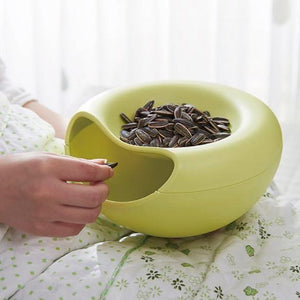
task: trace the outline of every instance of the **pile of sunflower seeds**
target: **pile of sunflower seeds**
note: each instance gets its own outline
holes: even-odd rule
[[[200,111],[194,105],[183,103],[182,105],[170,104],[154,107],[154,100],[151,100],[142,107],[138,108],[135,113],[132,120],[122,112],[120,116],[125,123],[122,127],[120,134],[120,139],[128,144],[140,146],[165,147],[185,147],[206,144],[218,141],[229,136],[231,132],[229,119],[222,117],[211,117],[209,111]]]

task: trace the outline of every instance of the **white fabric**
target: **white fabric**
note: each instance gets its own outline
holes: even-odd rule
[[[13,85],[11,81],[7,78],[6,73],[6,68],[1,58],[0,59],[0,91],[6,95],[8,100],[13,104],[17,104],[22,106],[27,102],[33,100],[35,100],[34,96],[30,93],[24,90],[23,88]]]
[[[4,155],[12,153],[39,151],[46,151],[63,152],[60,149],[63,144],[63,140],[56,138],[54,128],[48,123],[44,121],[34,112],[19,105],[10,103],[5,95],[0,92],[0,155]]]
[[[57,111],[71,115],[81,102],[86,101],[91,95],[112,87],[143,81],[166,79],[187,79],[218,82],[234,86],[253,94],[269,104],[283,123],[298,119],[297,114],[299,110],[300,38],[300,0],[228,0],[224,1],[214,0],[126,0],[45,0],[41,1],[27,0],[0,0],[0,56],[4,55],[11,77],[28,90],[36,93],[40,102]]]

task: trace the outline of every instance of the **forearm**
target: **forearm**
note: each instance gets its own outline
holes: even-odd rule
[[[64,139],[65,135],[66,128],[67,122],[62,116],[46,107],[38,102],[36,101],[30,101],[26,103],[22,106],[33,111],[38,114],[40,118],[41,118],[53,126],[55,130],[55,133],[56,137]]]

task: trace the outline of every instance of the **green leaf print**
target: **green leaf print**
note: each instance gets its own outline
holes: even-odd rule
[[[240,222],[242,223],[236,224],[236,228],[238,231],[242,231],[245,230],[245,229],[247,225],[248,224],[244,222]]]
[[[262,272],[258,269],[255,269],[248,272],[250,274],[256,273],[258,273]]]
[[[258,220],[259,230],[259,234],[261,239],[268,239],[271,235],[270,233],[266,233],[268,232],[266,231],[264,226],[263,225],[261,220]]]
[[[254,255],[254,253],[255,251],[253,247],[249,245],[245,245],[247,246],[245,247],[248,255],[249,255],[249,257],[255,256]]]
[[[182,280],[178,278],[174,279],[176,280],[173,280],[171,284],[173,285],[174,289],[177,289],[181,291],[182,289],[185,285],[183,281],[184,280]]]
[[[149,262],[153,262],[155,260],[153,258],[149,256],[144,256],[144,255],[140,258],[143,260],[147,263]]]
[[[226,231],[233,230],[234,229],[236,225],[236,221],[233,221],[233,222],[229,224],[225,227]]]
[[[184,267],[194,267],[194,266],[188,263],[182,263],[181,265]]]
[[[300,266],[298,265],[294,265],[296,266],[291,266],[290,269],[292,272],[300,273]]]
[[[189,249],[184,249],[180,251],[186,255],[187,255],[191,252],[190,251]]]
[[[262,196],[269,198],[271,197],[271,194],[268,192],[267,192]]]
[[[166,243],[166,247],[168,248],[177,249],[180,247],[176,244],[171,242],[167,242],[169,243]]]
[[[148,279],[152,279],[153,280],[157,279],[161,277],[161,275],[162,274],[158,273],[158,271],[150,270],[146,275]]]
[[[221,287],[222,286],[216,286],[214,290],[214,293],[216,293],[217,299],[223,299],[224,293],[223,295],[223,291]]]
[[[150,251],[149,251],[147,251],[143,252],[147,255],[153,255],[157,253]]]
[[[246,296],[255,296],[258,292],[257,290],[249,286],[248,286],[243,290]]]

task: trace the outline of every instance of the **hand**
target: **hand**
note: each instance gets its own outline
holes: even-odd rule
[[[104,165],[104,160],[90,160],[80,159],[52,154],[42,153],[21,153],[19,154],[13,154],[0,157],[0,222],[29,233],[37,235],[58,237],[69,236],[78,234],[87,223],[91,223],[95,221],[101,210],[101,205],[107,197],[109,190],[107,185],[103,181],[113,176],[113,170],[108,166]],[[70,183],[70,181],[75,182],[90,182],[90,185]]]

